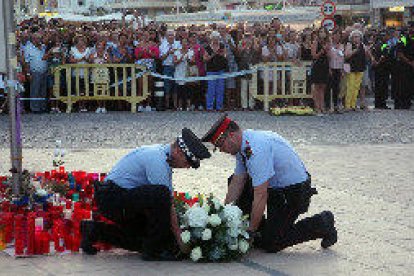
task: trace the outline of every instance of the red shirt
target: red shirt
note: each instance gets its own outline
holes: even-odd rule
[[[144,47],[138,46],[135,50],[135,57],[137,60],[142,59],[153,59],[158,58],[160,54],[159,49],[156,45],[153,45],[148,47]]]

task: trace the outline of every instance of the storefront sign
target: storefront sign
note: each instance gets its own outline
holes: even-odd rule
[[[389,11],[392,12],[404,12],[404,10],[405,10],[403,6],[395,6],[397,7],[393,7],[389,8]]]

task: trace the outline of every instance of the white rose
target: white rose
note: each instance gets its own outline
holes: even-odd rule
[[[197,248],[194,248],[191,252],[190,256],[193,261],[196,262],[201,258],[202,258],[202,251],[200,247],[195,247]]]
[[[181,233],[181,238],[182,240],[185,244],[189,242],[191,238],[191,233],[187,230]]]
[[[221,219],[218,214],[213,214],[209,216],[208,220],[209,224],[213,227],[215,227],[221,224]]]
[[[235,228],[240,227],[241,223],[242,216],[243,214],[240,208],[236,206],[232,205],[225,205],[223,212],[224,214],[224,218],[225,218],[227,222],[227,226],[230,227]]]
[[[244,254],[248,251],[249,247],[249,243],[246,240],[242,239],[239,242],[239,248],[240,252]]]
[[[202,236],[202,240],[206,241],[211,239],[212,235],[212,231],[209,229],[207,228],[203,231]]]
[[[221,203],[220,202],[217,198],[213,198],[212,201],[214,205],[214,207],[217,211],[221,206]]]
[[[187,216],[190,227],[198,227],[203,228],[206,226],[208,219],[208,213],[202,208],[197,206],[193,206],[188,210],[186,212],[186,216]]]
[[[227,234],[231,237],[237,238],[239,234],[239,229],[237,228],[230,228],[227,230]]]

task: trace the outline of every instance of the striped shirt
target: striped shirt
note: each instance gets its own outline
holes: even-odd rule
[[[329,67],[332,69],[343,69],[344,61],[344,50],[343,45],[339,44],[335,44],[337,45],[332,45],[332,46],[329,57]]]

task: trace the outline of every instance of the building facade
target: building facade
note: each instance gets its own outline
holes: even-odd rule
[[[395,27],[406,26],[410,24],[414,24],[414,0],[372,0],[371,3],[373,19],[375,26],[393,26]]]

